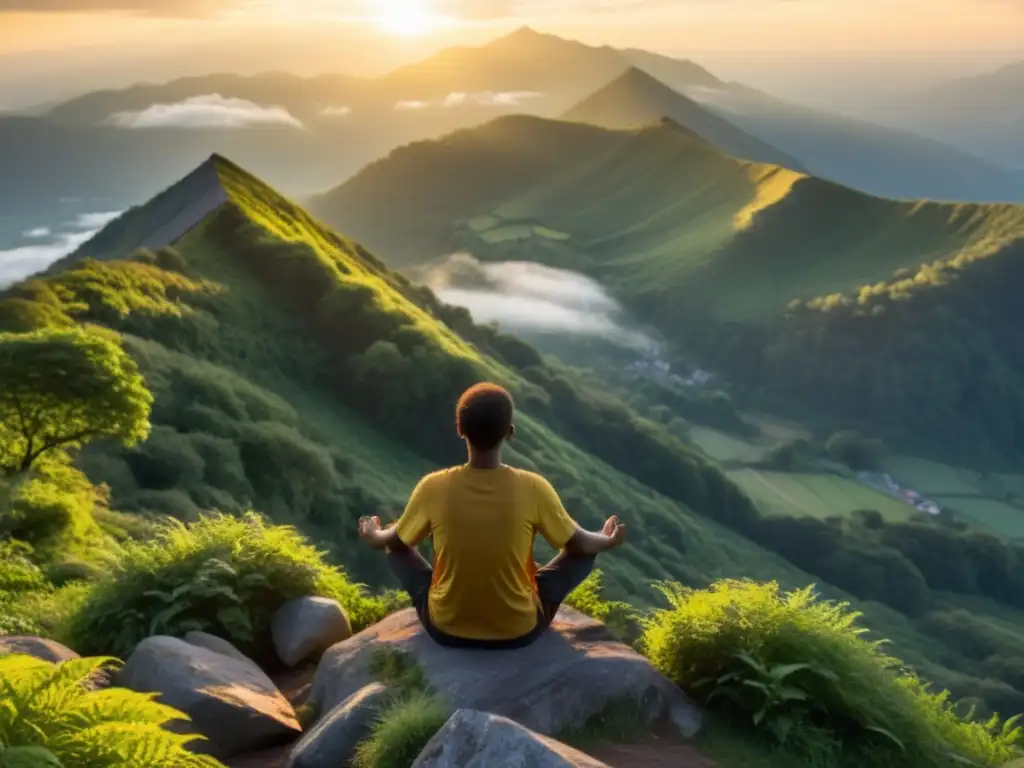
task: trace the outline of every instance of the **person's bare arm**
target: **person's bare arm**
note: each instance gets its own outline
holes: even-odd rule
[[[587,556],[592,556],[619,546],[626,540],[626,525],[620,523],[617,516],[612,516],[605,524],[600,533],[587,531],[577,524],[575,532],[566,544],[565,549],[572,554]]]
[[[386,549],[397,550],[407,548],[399,536],[394,525],[384,529],[378,516],[359,518],[359,534],[361,539],[371,547],[375,549]]]

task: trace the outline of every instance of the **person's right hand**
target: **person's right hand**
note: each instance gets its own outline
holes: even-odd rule
[[[619,546],[625,541],[627,529],[625,524],[620,523],[618,517],[613,515],[605,522],[602,532],[609,540],[608,550]]]
[[[358,531],[361,538],[365,541],[371,541],[382,528],[379,516],[364,516],[359,519],[359,524]]]

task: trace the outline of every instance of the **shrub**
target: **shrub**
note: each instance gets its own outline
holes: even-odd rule
[[[5,541],[0,540],[0,636],[37,633],[39,629],[38,625],[24,606],[25,596],[45,591],[48,587],[44,574],[29,558],[32,549],[26,544],[9,540]]]
[[[880,469],[881,463],[885,453],[885,446],[880,440],[864,437],[855,432],[845,431],[833,434],[826,443],[825,449],[828,456],[835,461],[845,464],[855,471],[872,471]]]
[[[45,558],[69,549],[86,548],[95,543],[99,533],[92,514],[100,502],[105,502],[104,494],[90,483],[83,473],[69,464],[66,458],[55,454],[41,458],[33,469],[14,482],[6,495],[6,504],[0,501],[0,537],[9,537],[30,543],[35,550],[37,558]]]
[[[77,659],[56,665],[21,655],[0,656],[0,746],[0,766],[51,768],[218,768],[222,765],[212,758],[190,753],[184,746],[197,738],[193,735],[179,735],[163,728],[169,722],[189,719],[185,715],[154,700],[155,694],[143,694],[119,688],[89,691],[84,682],[114,660],[102,658]]]
[[[270,654],[269,625],[274,612],[287,599],[315,594],[339,600],[357,630],[380,618],[386,609],[384,601],[366,596],[361,586],[351,583],[343,572],[328,565],[322,554],[307,543],[293,528],[269,525],[258,515],[250,513],[239,519],[221,515],[204,517],[189,526],[170,520],[154,540],[143,542],[127,542],[111,567],[109,575],[96,585],[67,628],[70,644],[81,652],[127,655],[139,641],[152,634],[180,635],[195,628],[223,636],[249,654],[262,659]]]
[[[880,643],[866,640],[856,622],[860,615],[850,611],[847,605],[818,600],[810,588],[784,594],[776,583],[721,581],[706,590],[693,590],[674,585],[661,585],[670,608],[657,611],[644,621],[643,647],[655,666],[710,708],[744,718],[775,741],[781,741],[797,751],[821,745],[824,736],[851,753],[863,752],[863,764],[962,765],[964,760],[980,765],[1000,765],[1018,755],[1019,730],[995,719],[985,724],[960,720],[949,701],[949,693],[933,694],[913,675],[903,670],[899,661],[882,652]]]
[[[603,586],[603,573],[599,570],[595,570],[565,599],[565,604],[605,624],[619,638],[630,644],[639,638],[639,613],[628,603],[606,599]]]

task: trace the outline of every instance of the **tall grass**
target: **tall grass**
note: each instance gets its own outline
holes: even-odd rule
[[[239,519],[223,515],[207,516],[188,526],[171,520],[154,539],[144,542],[127,542],[112,563],[109,575],[96,584],[72,618],[66,634],[70,645],[81,653],[126,655],[144,638],[153,634],[179,635],[193,629],[208,631],[227,638],[243,650],[261,658],[269,652],[269,625],[274,612],[288,599],[314,595],[338,599],[356,630],[382,618],[391,607],[385,599],[369,596],[360,585],[352,583],[341,570],[335,568],[293,528],[269,525],[259,516],[251,512]]]
[[[948,693],[934,693],[897,659],[883,651],[884,642],[867,640],[857,622],[860,616],[846,604],[819,600],[810,587],[785,594],[777,584],[726,580],[700,591],[666,584],[660,587],[670,606],[643,619],[642,649],[660,670],[711,709],[748,725],[772,744],[815,765],[847,765],[850,755],[857,755],[858,765],[998,766],[1020,755],[1020,732],[1011,721],[1002,724],[996,717],[986,723],[963,719],[953,710]]]
[[[406,768],[413,763],[431,737],[444,725],[448,718],[448,711],[437,698],[424,691],[416,691],[410,694],[394,698],[382,711],[368,738],[359,744],[353,764],[356,768]]]

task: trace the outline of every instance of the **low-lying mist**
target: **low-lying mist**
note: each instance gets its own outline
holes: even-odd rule
[[[626,347],[648,351],[657,348],[656,340],[630,325],[621,306],[599,283],[579,273],[528,262],[515,261],[484,263],[465,253],[457,253],[430,269],[425,281],[443,302],[466,308],[477,323],[495,323],[513,333],[587,336],[601,338]]]

